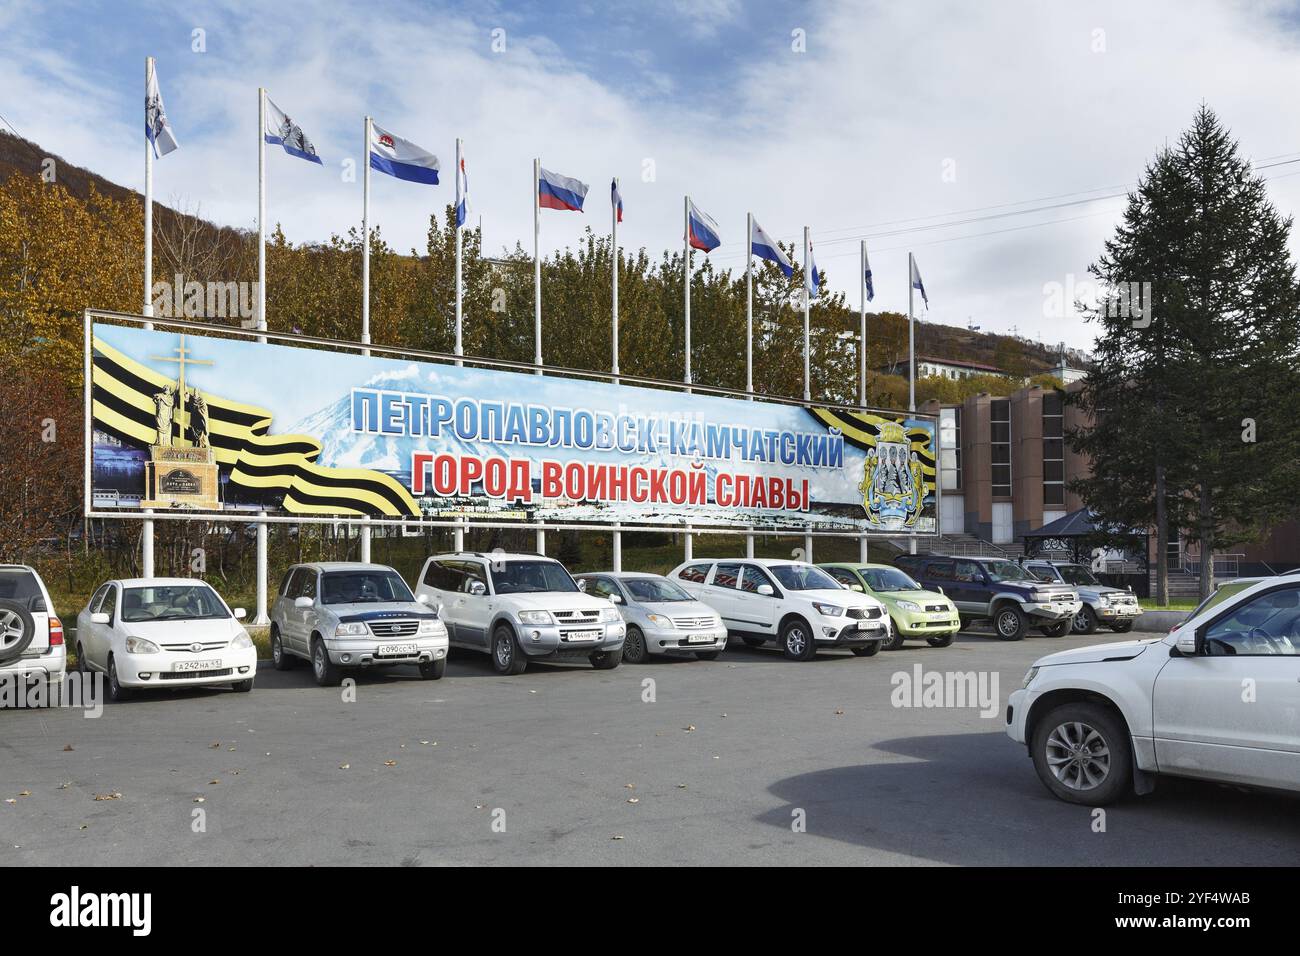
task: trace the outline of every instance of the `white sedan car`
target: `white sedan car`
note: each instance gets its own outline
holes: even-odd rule
[[[106,673],[110,699],[120,701],[134,689],[154,687],[173,688],[198,685],[227,684],[244,693],[253,688],[257,657],[254,644],[239,621],[246,615],[242,608],[232,611],[210,586],[201,580],[174,578],[111,580],[101,586],[78,616],[76,648],[78,670]]]
[[[1292,573],[1214,594],[1164,639],[1101,644],[1059,652],[1037,660],[1007,704],[1007,731],[1013,740],[1026,745],[1040,781],[1059,799],[1094,807],[1109,803],[1130,791],[1149,792],[1158,773],[1282,791],[1300,791],[1300,574]]]

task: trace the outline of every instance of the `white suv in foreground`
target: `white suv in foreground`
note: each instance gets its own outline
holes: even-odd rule
[[[540,555],[526,554],[464,552],[432,556],[425,562],[415,592],[439,606],[453,646],[489,653],[497,673],[518,674],[524,671],[529,660],[570,661],[586,659],[597,669],[612,669],[621,663],[625,629],[619,609],[612,601],[585,594],[560,562]]]
[[[1056,797],[1094,807],[1114,801],[1135,786],[1140,794],[1151,790],[1155,773],[1191,777],[1244,786],[1300,791],[1300,573],[1264,579],[1234,593],[1213,595],[1164,639],[1101,644],[1056,653],[1038,660],[1028,671],[1022,688],[1011,694],[1006,715],[1008,735],[1028,748],[1039,778]]]
[[[826,572],[806,562],[763,559],[708,559],[685,562],[667,575],[692,595],[717,611],[730,632],[739,634],[747,645],[756,646],[775,639],[788,659],[810,660],[819,648],[848,647],[856,656],[873,656],[890,637],[889,616],[881,601],[843,587]]]
[[[51,683],[63,682],[66,671],[66,650],[62,623],[55,614],[45,585],[34,569],[24,565],[0,565],[0,677],[11,674],[23,680],[43,679]]]

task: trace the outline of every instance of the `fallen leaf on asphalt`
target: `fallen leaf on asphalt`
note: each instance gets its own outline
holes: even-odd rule
[[[626,790],[627,789],[635,789],[635,785],[632,783],[628,783],[624,785]]]
[[[220,740],[209,745],[209,749],[219,749],[221,745]]]
[[[232,746],[228,748],[228,752],[233,752],[237,749],[233,746]]]
[[[88,829],[88,825],[83,824],[79,826],[79,830],[84,830]]]
[[[72,744],[67,744],[63,749],[64,752],[71,752],[75,749]]]
[[[839,716],[844,714],[844,710],[841,708],[836,708],[833,715]]]
[[[726,718],[728,716],[725,712],[720,715],[722,718]]]
[[[338,766],[340,770],[345,770],[350,769],[350,763],[344,763]]]
[[[19,797],[28,797],[32,795],[30,790],[24,790],[19,793]]]
[[[57,789],[62,790],[70,788],[73,784],[69,781],[70,782],[63,782],[58,785]]]
[[[392,767],[397,765],[397,760],[386,760],[383,764],[387,767]]]
[[[201,797],[195,797],[193,801],[195,803],[204,803],[206,798]]]
[[[687,785],[683,783],[680,783],[676,785],[678,790],[679,789],[687,789]]]
[[[611,841],[620,841],[624,839],[623,835],[619,834],[611,836]]]
[[[122,795],[120,792],[113,791],[115,792],[94,795],[94,801],[104,801],[121,799]]]
[[[10,798],[6,798],[4,803],[12,805],[17,803],[16,799]]]
[[[635,804],[639,803],[639,798],[635,797],[630,797],[626,802],[630,804]]]
[[[696,729],[695,725],[691,724],[683,728],[685,732],[689,733],[695,731]]]

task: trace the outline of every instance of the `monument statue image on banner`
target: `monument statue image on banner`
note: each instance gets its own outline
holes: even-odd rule
[[[208,432],[209,425],[207,401],[197,389],[186,385],[186,368],[195,365],[213,366],[213,361],[191,358],[182,333],[175,356],[150,356],[151,361],[177,364],[178,368],[177,382],[154,395],[157,439],[150,447],[150,460],[146,464],[146,497],[140,506],[157,509],[180,508],[202,510],[221,510],[218,468]]]

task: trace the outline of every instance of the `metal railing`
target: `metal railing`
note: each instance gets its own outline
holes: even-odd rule
[[[1240,563],[1247,556],[1243,553],[1216,554],[1211,557],[1213,574],[1217,578],[1221,577],[1225,578],[1238,577],[1240,573]],[[1201,568],[1201,560],[1197,558],[1192,558],[1184,554],[1179,570],[1194,576],[1199,576]],[[1170,571],[1175,570],[1171,565]]]

